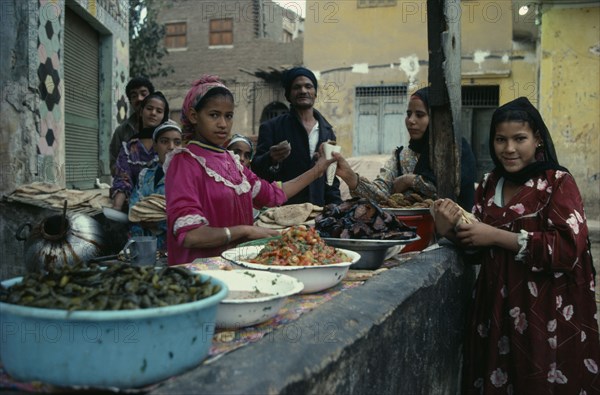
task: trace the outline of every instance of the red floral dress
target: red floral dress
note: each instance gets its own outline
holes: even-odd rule
[[[474,213],[482,222],[508,231],[526,233],[527,245],[516,257],[513,252],[497,247],[483,249],[474,259],[481,267],[477,281],[465,347],[463,379],[463,394],[600,394],[600,350],[591,253],[588,241],[588,231],[581,197],[573,177],[568,173],[556,170],[548,170],[542,175],[527,182],[507,204],[499,207],[494,200],[498,178],[493,174],[488,175],[476,192]]]

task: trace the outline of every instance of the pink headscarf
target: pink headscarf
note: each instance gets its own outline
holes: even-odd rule
[[[190,109],[194,108],[197,104],[205,95],[209,90],[215,87],[220,87],[230,91],[221,81],[218,76],[205,74],[201,76],[198,80],[194,81],[184,100],[181,112],[181,121],[184,139],[186,141],[190,140],[194,134],[194,126],[189,120],[188,116]]]

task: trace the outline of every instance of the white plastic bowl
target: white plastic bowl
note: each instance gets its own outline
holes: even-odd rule
[[[223,252],[222,257],[244,268],[251,269],[269,271],[275,273],[285,274],[295,278],[304,284],[303,294],[318,292],[333,287],[342,281],[352,264],[356,262],[360,259],[360,254],[353,251],[342,249],[335,249],[349,256],[351,261],[334,264],[310,266],[288,266],[266,265],[248,262],[248,260],[257,256],[265,245],[259,245],[257,246],[244,246],[231,249]]]
[[[219,279],[224,282],[229,290],[228,296],[219,304],[217,311],[216,326],[223,328],[238,328],[255,325],[266,321],[276,315],[283,306],[288,296],[300,293],[304,287],[300,281],[290,276],[258,270],[243,269],[230,271],[220,270],[207,270],[200,273]],[[260,296],[242,299],[232,298],[231,293],[238,291],[260,292],[262,294],[269,294],[269,296]]]
[[[122,223],[128,223],[128,215],[125,213],[108,207],[104,207],[103,209],[103,213],[105,217],[111,220]]]
[[[0,322],[2,326],[2,335],[0,341],[0,358],[7,372],[14,378],[21,381],[40,381],[55,385],[111,389],[116,388],[133,388],[148,385],[181,373],[199,364],[206,356],[212,343],[218,304],[228,292],[225,284],[218,279],[210,278],[211,283],[221,285],[221,290],[210,297],[193,302],[162,307],[134,310],[102,311],[71,311],[30,307],[4,303],[0,303]],[[21,277],[1,282],[6,287],[21,282]]]

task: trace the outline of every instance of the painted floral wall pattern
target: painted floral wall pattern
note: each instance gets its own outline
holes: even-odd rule
[[[114,73],[115,89],[115,101],[117,104],[117,121],[119,124],[125,121],[128,116],[128,100],[126,96],[124,87],[128,81],[129,59],[128,46],[120,39],[116,39],[116,45],[117,49],[116,54]]]
[[[61,75],[61,63],[62,21],[63,15],[61,6],[55,1],[39,0],[37,53],[39,62],[37,70],[39,81],[38,87],[40,94],[40,116],[41,120],[40,137],[37,144],[37,154],[53,156],[63,134],[64,130],[64,121],[60,104],[63,91],[63,85]]]

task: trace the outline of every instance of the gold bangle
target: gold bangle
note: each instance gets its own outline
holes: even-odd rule
[[[224,228],[225,232],[226,238],[227,239],[225,245],[229,244],[231,241],[231,233],[229,228],[227,227]]]

